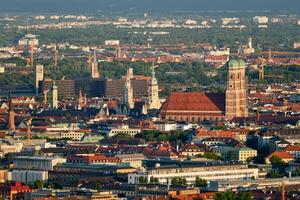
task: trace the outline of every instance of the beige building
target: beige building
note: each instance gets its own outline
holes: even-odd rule
[[[213,149],[213,151],[221,155],[225,160],[232,161],[247,161],[248,158],[252,158],[256,156],[257,156],[257,151],[253,149],[244,147],[243,148],[231,147],[217,147]]]
[[[130,166],[135,168],[139,168],[142,167],[142,160],[146,159],[144,158],[146,157],[142,154],[121,154],[123,155],[119,155],[115,156],[118,157],[121,161],[125,163],[129,163]]]

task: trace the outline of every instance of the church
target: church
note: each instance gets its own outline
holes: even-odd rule
[[[241,118],[248,117],[248,112],[247,89],[245,73],[245,62],[240,59],[232,59],[227,63],[228,71],[227,84],[225,93],[212,93],[190,92],[177,92],[171,93],[161,107],[160,111],[160,115],[161,119],[168,120],[192,122],[199,122],[205,120],[231,120],[235,118]]]

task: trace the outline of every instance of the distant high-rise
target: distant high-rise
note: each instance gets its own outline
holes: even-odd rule
[[[38,96],[39,90],[39,81],[43,81],[44,79],[44,66],[42,65],[36,65],[34,69],[35,81],[35,88],[36,96]]]
[[[97,59],[96,50],[94,50],[93,63],[92,61],[91,68],[91,78],[94,79],[98,79],[100,76],[98,69],[98,64]]]
[[[52,109],[57,109],[58,107],[58,95],[57,86],[55,85],[55,81],[53,80],[51,88],[51,92],[50,105]]]
[[[228,76],[226,94],[225,101],[226,99],[226,111],[225,111],[227,119],[231,119],[235,117],[248,117],[247,98],[246,88],[245,65],[244,61],[240,59],[234,60],[236,59],[233,59],[228,62]]]
[[[151,109],[159,109],[161,105],[160,104],[158,93],[158,85],[157,80],[155,76],[155,68],[153,65],[152,70],[152,77],[148,87],[148,108]]]

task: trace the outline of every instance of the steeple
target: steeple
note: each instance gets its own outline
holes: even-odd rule
[[[157,80],[155,76],[155,67],[153,64],[152,69],[152,75],[151,80],[148,86],[148,109],[159,109],[161,105],[160,104],[158,93],[158,85]]]
[[[82,93],[82,91],[80,88],[78,99],[78,103],[77,107],[80,111],[84,106],[84,101]]]
[[[100,76],[98,69],[98,64],[97,60],[96,49],[94,51],[93,61],[91,65],[91,78],[94,79],[98,79]]]

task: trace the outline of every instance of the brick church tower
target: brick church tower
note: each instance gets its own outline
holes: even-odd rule
[[[239,59],[233,59],[228,62],[228,76],[226,93],[226,97],[225,111],[226,119],[232,119],[236,117],[248,117],[248,111],[247,90],[245,72],[245,64],[243,60]]]

